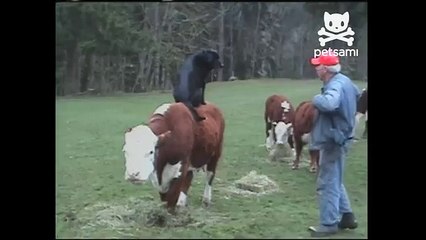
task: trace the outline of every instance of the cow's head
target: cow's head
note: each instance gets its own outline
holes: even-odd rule
[[[289,123],[287,124],[281,121],[279,123],[275,122],[271,123],[273,124],[274,133],[276,138],[276,144],[282,144],[286,143],[288,138],[292,133],[292,123]]]
[[[129,181],[135,184],[140,184],[147,180],[152,172],[154,171],[154,164],[157,148],[162,145],[162,142],[170,135],[170,131],[169,131],[158,136],[156,136],[148,126],[144,125],[140,125],[133,128],[128,129],[125,133],[125,138],[123,148],[122,150],[124,154],[125,160],[125,180]]]

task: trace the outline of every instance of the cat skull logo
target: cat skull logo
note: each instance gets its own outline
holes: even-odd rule
[[[323,27],[318,31],[318,35],[320,36],[324,35],[326,38],[321,37],[319,38],[320,46],[325,46],[325,43],[334,40],[340,40],[346,42],[349,47],[353,45],[354,38],[352,37],[347,38],[346,36],[352,36],[355,34],[351,27],[348,27],[349,19],[349,15],[348,11],[343,14],[336,13],[330,14],[328,12],[324,12],[324,22],[325,28]]]

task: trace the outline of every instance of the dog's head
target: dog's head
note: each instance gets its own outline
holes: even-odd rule
[[[198,62],[209,69],[214,69],[223,68],[224,66],[222,62],[220,60],[219,54],[214,50],[204,50],[197,54],[197,56]]]

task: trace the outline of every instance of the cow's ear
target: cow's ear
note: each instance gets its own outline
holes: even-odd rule
[[[272,122],[272,125],[275,126],[277,125],[277,122]]]
[[[157,142],[156,148],[158,148],[162,146],[167,142],[171,135],[171,131],[170,130],[166,132],[159,135],[158,138],[159,138]]]

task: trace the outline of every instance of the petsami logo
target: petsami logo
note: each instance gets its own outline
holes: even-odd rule
[[[355,33],[349,25],[349,18],[350,20],[349,11],[342,14],[338,13],[330,13],[326,11],[323,17],[324,22],[324,26],[318,32],[319,37],[318,39],[321,47],[324,47],[328,42],[337,40],[345,42],[349,47],[353,45]],[[314,57],[317,57],[322,54],[326,53],[330,54],[331,53],[340,56],[358,56],[358,49],[333,49],[330,48],[326,49],[314,49]]]

